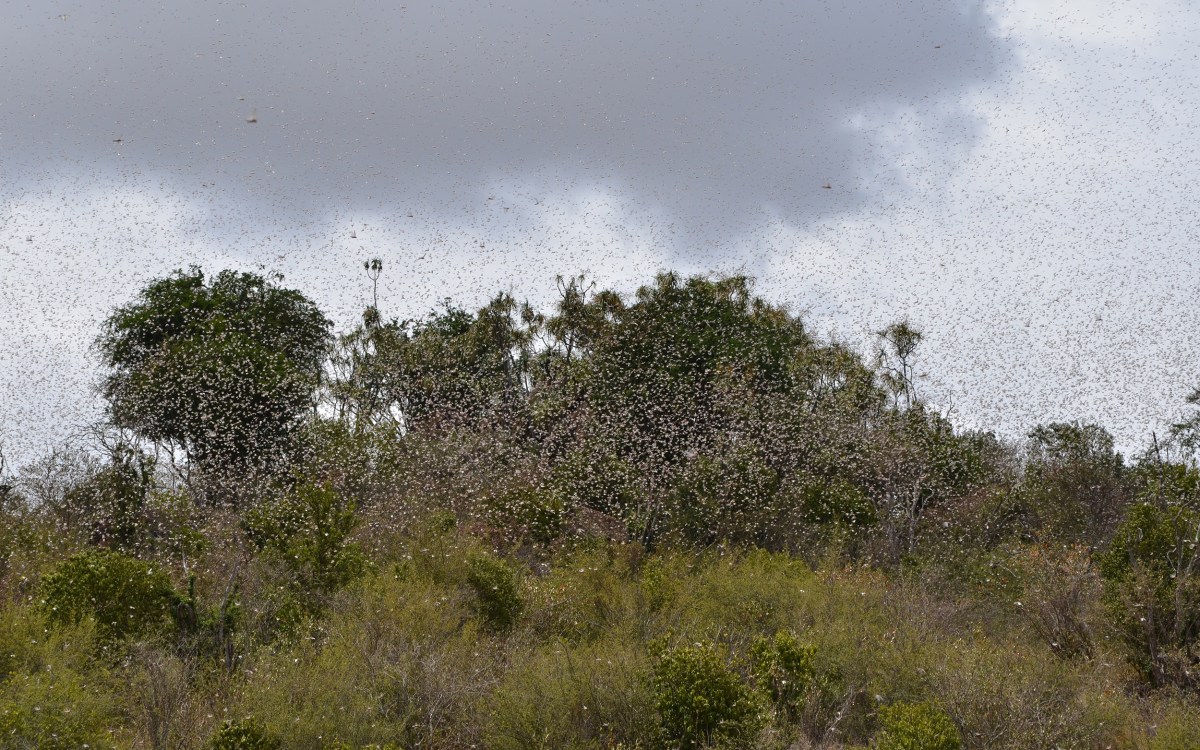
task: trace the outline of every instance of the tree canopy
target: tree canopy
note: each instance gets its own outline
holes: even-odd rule
[[[299,292],[278,286],[281,276],[274,279],[226,270],[207,280],[198,267],[150,283],[131,304],[118,308],[105,322],[96,344],[107,373],[101,385],[113,423],[149,440],[183,448],[191,462],[206,471],[264,471],[286,464],[290,440],[301,417],[311,408],[330,340],[331,323],[312,301]]]

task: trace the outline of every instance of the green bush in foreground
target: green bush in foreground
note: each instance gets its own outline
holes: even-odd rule
[[[95,619],[98,635],[103,639],[116,639],[147,634],[163,628],[169,620],[173,605],[178,599],[165,572],[144,561],[118,553],[102,550],[89,550],[66,560],[42,580],[40,589],[43,607],[50,621],[57,624],[74,624],[88,618]]]
[[[875,740],[875,750],[961,750],[962,746],[958,730],[949,716],[941,709],[929,703],[897,703],[881,709],[879,713],[882,728]]]
[[[480,615],[490,628],[498,632],[505,632],[511,629],[519,619],[524,608],[524,603],[519,591],[517,573],[511,566],[499,559],[484,555],[478,555],[470,559],[467,580],[477,597],[477,604]]]
[[[227,721],[214,735],[208,745],[208,750],[282,750],[282,741],[270,734],[261,724],[251,718],[238,721]]]
[[[813,663],[814,647],[800,642],[794,635],[786,631],[780,631],[772,638],[761,637],[755,640],[751,648],[753,670],[761,686],[771,697],[778,711],[789,719],[794,719],[803,705],[805,695],[816,677],[816,671]]]
[[[667,747],[685,750],[719,744],[725,747],[750,747],[762,724],[762,711],[758,697],[725,662],[712,644],[697,644],[668,649],[659,655],[653,671],[657,706]]]

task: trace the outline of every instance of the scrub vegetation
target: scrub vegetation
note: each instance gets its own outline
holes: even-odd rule
[[[311,300],[272,277],[191,269],[156,281],[108,318],[95,344],[108,414],[85,447],[61,447],[23,467],[0,466],[0,748],[254,750],[830,748],[925,750],[1100,748],[1179,750],[1200,746],[1200,413],[1123,457],[1102,425],[1065,421],[1034,426],[1021,442],[958,427],[920,391],[920,329],[904,320],[880,332],[872,352],[816,337],[798,316],[755,296],[750,278],[660,276],[628,297],[577,277],[558,280],[559,303],[542,312],[503,293],[474,313],[449,304],[419,320],[389,320],[372,305],[354,329],[339,335]]]

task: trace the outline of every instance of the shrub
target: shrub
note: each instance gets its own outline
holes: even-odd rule
[[[0,748],[18,750],[37,748],[48,750],[73,750],[84,747],[106,750],[118,744],[110,728],[120,724],[116,690],[124,686],[123,681],[108,681],[103,671],[95,670],[95,624],[88,620],[77,625],[63,625],[47,632],[42,617],[31,608],[0,605]]]
[[[272,503],[264,503],[247,512],[243,519],[243,529],[258,549],[271,553],[291,572],[293,588],[302,596],[331,593],[363,574],[365,562],[361,549],[348,540],[356,525],[355,506],[330,487],[309,484],[301,486],[285,498]]]
[[[952,716],[966,746],[991,750],[1022,750],[1127,746],[1112,740],[1109,729],[1118,725],[1105,701],[1104,672],[1094,671],[1095,663],[1087,665],[1054,657],[1041,648],[1027,648],[1016,642],[992,642],[976,639],[969,643],[963,641],[941,648],[937,662],[926,673],[929,683],[917,688],[937,697],[939,706]]]
[[[178,598],[166,573],[146,562],[115,552],[99,550],[89,550],[66,560],[41,581],[42,605],[52,623],[78,623],[87,618],[95,619],[98,634],[103,639],[116,639],[147,634],[160,629],[167,623]]]
[[[282,750],[282,742],[271,734],[258,722],[251,718],[238,721],[228,721],[214,734],[208,745],[208,750]]]
[[[882,728],[875,740],[875,750],[960,750],[962,746],[957,727],[945,711],[929,703],[897,703],[881,709],[879,713]]]
[[[527,748],[609,748],[641,746],[657,734],[657,719],[645,655],[640,648],[612,641],[607,641],[578,648],[548,647],[516,660],[486,703],[487,714],[482,746],[497,750],[523,750]]]
[[[494,523],[513,538],[526,537],[539,544],[548,544],[559,538],[563,534],[568,508],[559,494],[551,490],[524,486],[501,494],[490,501],[489,510]]]
[[[774,506],[780,483],[780,475],[770,467],[764,457],[746,449],[734,449],[715,458],[699,457],[688,465],[667,500],[670,530],[685,542],[706,545],[721,542],[763,546],[776,522]]]
[[[319,749],[336,740],[357,748],[394,741],[404,747],[462,747],[469,744],[470,726],[463,726],[492,680],[492,654],[479,637],[478,623],[471,615],[466,591],[445,588],[426,579],[371,575],[340,593],[327,607],[319,639],[302,638],[276,649],[258,652],[237,709],[241,714],[268,717],[288,717],[272,727],[286,748]]]
[[[751,658],[753,670],[761,688],[771,697],[778,711],[789,720],[794,720],[803,706],[805,695],[815,680],[816,672],[813,662],[814,647],[800,642],[794,635],[786,631],[780,631],[772,638],[758,637],[751,646]]]
[[[1146,504],[1134,507],[1117,531],[1108,550],[1098,562],[1104,582],[1104,599],[1129,649],[1134,665],[1153,686],[1177,685],[1185,688],[1200,685],[1196,672],[1200,660],[1193,652],[1200,639],[1200,576],[1197,572],[1200,552],[1193,541],[1200,528],[1200,514],[1183,507],[1162,508]]]
[[[712,644],[696,644],[668,649],[659,654],[653,669],[653,681],[662,731],[669,747],[690,750],[716,743],[731,747],[749,747],[762,724],[762,713],[758,697],[725,662]]]
[[[478,612],[488,626],[496,632],[505,632],[511,629],[519,619],[524,608],[524,603],[519,590],[518,575],[514,568],[502,560],[488,555],[479,554],[470,558],[467,581],[476,596]]]
[[[547,574],[533,579],[526,590],[529,621],[535,634],[544,639],[564,639],[574,643],[601,637],[607,629],[626,620],[636,609],[635,588],[627,578],[631,576],[631,561],[623,549],[609,547],[595,551],[578,548],[557,558]]]
[[[1024,588],[1020,609],[1034,630],[1056,655],[1064,658],[1081,657],[1091,658],[1095,653],[1094,638],[1089,616],[1091,606],[1097,598],[1098,581],[1088,550],[1083,547],[1070,547],[1059,553],[1047,546],[1035,546],[1017,560]]]
[[[1200,706],[1181,701],[1168,706],[1165,715],[1158,718],[1151,730],[1151,738],[1148,745],[1148,750],[1193,750],[1200,746]]]
[[[17,749],[60,750],[76,750],[83,747],[104,750],[116,747],[105,724],[115,717],[89,689],[78,675],[69,674],[54,678],[40,675],[23,678],[15,684],[5,684],[0,699],[0,747]]]

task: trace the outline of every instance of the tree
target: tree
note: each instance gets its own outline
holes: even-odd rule
[[[1111,537],[1129,502],[1123,457],[1115,451],[1112,435],[1098,425],[1073,422],[1041,425],[1031,431],[1023,492],[1027,511],[1036,533],[1058,540],[1100,546]]]
[[[654,285],[640,288],[635,305],[617,309],[615,323],[595,344],[589,399],[600,417],[620,433],[619,441],[634,460],[670,470],[689,457],[712,450],[717,437],[742,419],[751,398],[786,393],[793,382],[795,358],[813,345],[800,320],[752,296],[751,282],[746,276],[712,280],[697,276],[684,280],[673,274],[661,274]]]
[[[267,279],[254,274],[223,271],[206,283],[201,269],[194,267],[148,284],[133,303],[119,308],[106,320],[95,345],[108,372],[101,385],[113,423],[151,441],[185,451],[189,464],[210,478],[276,473],[288,464],[296,428],[311,407],[330,337],[331,322],[302,293],[278,286],[281,276]]]
[[[882,382],[892,394],[894,403],[908,409],[917,402],[918,398],[915,385],[913,360],[914,354],[923,339],[923,334],[905,319],[876,333],[879,343],[876,359]]]
[[[1179,443],[1182,448],[1195,454],[1200,448],[1200,411],[1195,411],[1187,416],[1182,422],[1177,423],[1172,426],[1172,435]],[[1200,407],[1200,386],[1187,397],[1186,401],[1189,405]]]

